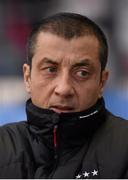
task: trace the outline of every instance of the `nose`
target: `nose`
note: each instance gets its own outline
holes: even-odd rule
[[[74,89],[71,81],[69,76],[68,75],[64,75],[60,77],[59,77],[57,82],[56,85],[57,83],[55,90],[55,94],[63,97],[72,97],[74,94]]]

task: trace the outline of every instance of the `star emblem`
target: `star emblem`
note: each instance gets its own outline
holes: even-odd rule
[[[93,173],[92,171],[93,176],[94,176],[98,175],[98,171],[94,169]]]
[[[91,174],[85,171],[83,174],[84,177],[89,177],[89,174]]]
[[[81,175],[79,173],[76,177],[76,179],[80,179],[81,177]]]

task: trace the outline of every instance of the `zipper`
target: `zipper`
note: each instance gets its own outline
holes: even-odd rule
[[[53,176],[57,167],[58,161],[58,146],[57,137],[57,133],[58,125],[55,124],[53,128],[53,136],[54,150],[54,166],[50,175],[49,175],[48,179],[52,179]]]
[[[58,146],[57,141],[57,131],[58,125],[55,125],[53,131],[53,135],[54,147],[54,151],[55,151],[54,155],[54,159],[57,159],[58,155],[57,154],[57,150]]]

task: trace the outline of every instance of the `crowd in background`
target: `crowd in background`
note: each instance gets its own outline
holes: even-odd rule
[[[26,60],[26,46],[27,38],[30,32],[33,25],[38,21],[44,17],[58,12],[74,12],[82,14],[87,16],[98,23],[102,28],[105,32],[108,38],[110,52],[109,53],[109,58],[108,67],[110,70],[110,76],[104,94],[106,102],[106,105],[111,112],[127,119],[128,119],[128,113],[127,109],[128,105],[128,0],[63,0],[5,0],[1,0],[0,3],[0,125],[9,122],[23,120],[25,119],[25,101],[28,97],[25,91],[24,84],[23,86],[22,67],[23,64]]]

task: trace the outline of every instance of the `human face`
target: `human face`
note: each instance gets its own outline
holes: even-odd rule
[[[33,104],[39,107],[43,108],[50,109],[58,113],[79,112],[87,109],[96,103],[96,102],[102,95],[103,88],[108,74],[105,70],[101,73],[101,65],[99,59],[99,43],[95,36],[90,35],[71,39],[72,40],[67,40],[51,33],[41,32],[38,36],[34,55],[32,59],[32,67],[31,71],[29,65],[25,64],[23,66],[25,85],[26,83],[26,88],[31,97]]]

